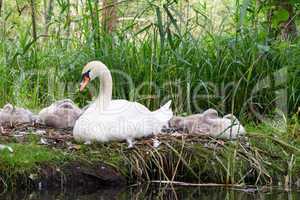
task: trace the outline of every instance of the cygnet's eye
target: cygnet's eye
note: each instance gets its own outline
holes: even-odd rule
[[[69,103],[65,103],[60,106],[61,107],[67,109],[72,109],[73,107],[73,105]]]

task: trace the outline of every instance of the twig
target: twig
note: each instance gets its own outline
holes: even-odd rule
[[[158,180],[153,180],[149,182],[152,183],[156,183],[167,184],[183,186],[187,186],[202,187],[242,187],[246,185],[241,184],[226,184],[210,183],[191,183],[175,181]]]
[[[7,184],[1,176],[0,175],[0,179],[3,185],[3,191],[1,191],[0,195],[4,194],[7,190],[8,186],[7,188]]]

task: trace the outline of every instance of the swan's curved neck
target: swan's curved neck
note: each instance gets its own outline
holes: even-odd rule
[[[100,83],[100,87],[99,94],[95,102],[96,102],[96,105],[99,112],[103,111],[109,104],[112,98],[112,79],[111,74],[107,67],[100,68],[102,69],[97,70],[97,76],[99,77]]]

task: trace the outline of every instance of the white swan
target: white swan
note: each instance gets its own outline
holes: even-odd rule
[[[80,87],[81,92],[89,82],[97,77],[100,79],[100,92],[97,98],[78,119],[75,124],[73,131],[74,138],[78,141],[96,141],[105,142],[115,140],[126,140],[131,148],[134,138],[139,138],[160,132],[163,127],[168,125],[168,121],[172,118],[173,114],[171,108],[170,110],[171,101],[168,102],[158,110],[152,112],[147,108],[141,104],[136,102],[130,102],[126,100],[112,100],[112,78],[109,70],[101,61],[91,61],[83,68],[82,75],[82,81]]]

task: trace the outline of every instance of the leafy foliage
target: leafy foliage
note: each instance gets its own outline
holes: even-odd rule
[[[287,89],[288,112],[292,114],[298,109],[299,101],[299,52],[299,40],[285,41],[272,34],[273,28],[277,29],[279,25],[290,16],[284,8],[277,9],[277,1],[227,1],[228,9],[221,22],[209,15],[210,3],[186,3],[178,1],[141,1],[137,4],[125,1],[117,5],[120,19],[117,30],[109,35],[101,30],[100,15],[102,11],[97,1],[89,0],[81,3],[70,1],[55,1],[52,12],[46,12],[48,8],[41,1],[36,4],[37,14],[51,14],[48,35],[43,35],[45,26],[38,16],[38,40],[34,41],[32,37],[29,5],[27,1],[17,1],[19,7],[26,6],[20,15],[14,12],[14,2],[8,3],[3,12],[5,27],[1,33],[2,46],[0,68],[2,75],[0,81],[1,95],[1,106],[8,101],[25,107],[38,108],[50,103],[54,100],[66,97],[74,99],[81,105],[85,105],[90,98],[85,94],[78,94],[77,89],[81,68],[87,62],[94,59],[101,59],[114,72],[114,97],[137,100],[152,108],[156,108],[168,98],[173,98],[174,109],[177,113],[188,112],[196,112],[209,107],[213,107],[224,113],[233,112],[238,115],[250,118],[258,118],[254,113],[269,114],[278,108],[276,101],[279,97],[276,93]],[[297,1],[289,1],[296,15],[300,9]],[[118,70],[131,76],[132,82],[128,81]],[[283,73],[284,78],[279,81],[276,79],[278,72]],[[271,10],[273,14],[271,19],[266,18]],[[128,13],[134,16],[127,20]],[[153,89],[154,84],[159,89]],[[255,90],[258,85],[261,90]],[[92,90],[94,96],[97,90]]]

